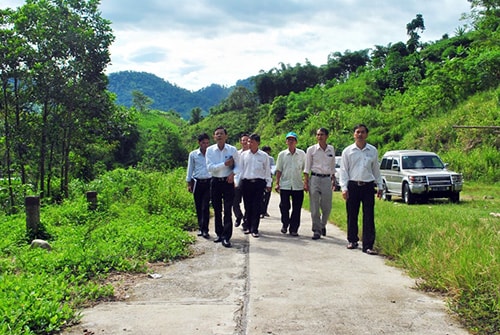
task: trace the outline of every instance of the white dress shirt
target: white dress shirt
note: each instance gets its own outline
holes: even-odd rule
[[[217,144],[213,144],[207,148],[206,157],[207,168],[210,174],[214,177],[220,178],[227,177],[233,172],[233,166],[225,166],[225,161],[233,156],[235,163],[238,159],[238,155],[237,150],[233,145],[225,144],[223,150],[220,150]]]
[[[271,187],[272,183],[271,171],[269,161],[269,155],[260,149],[253,153],[249,150],[244,151],[239,158],[237,172],[240,176],[239,179],[240,185],[242,180],[247,179],[264,179],[266,182],[266,187]]]
[[[367,143],[363,149],[361,149],[354,143],[343,149],[340,172],[340,184],[342,191],[347,190],[348,181],[358,181],[369,182],[374,181],[377,185],[378,189],[382,190],[382,180],[379,167],[378,158],[378,151],[374,146]]]
[[[309,147],[306,152],[306,165],[304,171],[304,173],[308,174],[312,172],[319,174],[330,175],[334,175],[336,171],[335,166],[335,151],[333,145],[328,145],[324,151],[318,143]]]

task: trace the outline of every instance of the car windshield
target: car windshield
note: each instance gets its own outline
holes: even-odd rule
[[[438,156],[428,155],[422,155],[420,156],[403,156],[402,159],[403,164],[403,169],[443,169],[444,165]]]

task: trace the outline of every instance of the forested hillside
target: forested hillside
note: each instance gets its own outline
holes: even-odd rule
[[[153,100],[149,106],[154,109],[165,111],[174,111],[180,114],[187,121],[190,117],[191,110],[197,107],[206,112],[212,107],[219,104],[223,99],[227,97],[231,89],[214,84],[195,92],[190,91],[172,84],[150,73],[129,71],[124,71],[109,74],[108,78],[109,80],[108,89],[117,95],[116,103],[128,107],[133,107],[133,92],[138,91]]]
[[[500,181],[500,141],[499,137],[500,115],[500,30],[499,2],[494,7],[482,7],[479,2],[473,2],[473,10],[470,15],[476,29],[457,29],[455,36],[446,36],[432,43],[421,43],[419,34],[425,31],[424,19],[420,14],[407,25],[408,41],[391,43],[386,46],[376,46],[371,50],[336,52],[330,55],[328,63],[318,68],[310,64],[286,65],[255,76],[256,90],[255,95],[234,92],[199,123],[188,128],[193,146],[196,133],[210,131],[220,124],[226,125],[235,144],[239,133],[256,131],[261,134],[262,144],[271,145],[274,154],[285,147],[283,135],[292,130],[299,134],[299,146],[303,148],[315,143],[314,132],[318,127],[326,127],[331,133],[329,140],[339,154],[352,140],[352,127],[357,123],[366,123],[370,129],[369,141],[378,147],[381,154],[388,149],[420,149],[436,151],[456,170],[463,172],[466,180]],[[463,125],[470,128],[455,128]]]
[[[408,41],[393,41],[386,46],[376,45],[371,49],[330,53],[327,64],[319,66],[309,64],[285,64],[240,81],[235,87],[225,88],[214,85],[193,93],[173,85],[151,74],[126,72],[105,76],[104,71],[110,60],[108,47],[115,40],[107,20],[101,18],[96,3],[37,1],[17,9],[1,10],[2,47],[0,75],[2,86],[1,110],[2,162],[0,173],[9,186],[0,205],[12,209],[22,203],[22,196],[28,192],[38,194],[50,200],[60,200],[68,195],[70,181],[74,179],[91,180],[106,171],[121,167],[134,167],[160,171],[184,166],[188,151],[196,146],[196,137],[201,132],[211,133],[216,126],[223,125],[228,129],[233,144],[241,132],[259,132],[263,144],[271,145],[273,154],[284,148],[283,135],[292,130],[299,134],[299,147],[304,148],[313,143],[315,128],[326,127],[331,131],[329,142],[335,146],[337,153],[352,142],[352,126],[361,121],[370,127],[370,142],[377,146],[381,154],[386,150],[416,148],[436,151],[468,180],[500,181],[500,144],[497,128],[500,124],[499,96],[500,68],[500,1],[472,0],[469,18],[471,26],[457,28],[453,36],[444,36],[438,41],[422,44],[420,37],[425,31],[425,18],[418,14],[406,27]],[[483,127],[479,128],[457,128],[453,126]],[[67,13],[71,13],[71,25]]]

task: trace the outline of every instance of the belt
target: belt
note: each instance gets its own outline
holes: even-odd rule
[[[351,180],[348,182],[354,184],[358,186],[363,186],[368,185],[373,183],[373,181],[366,182],[362,181],[357,181]]]
[[[214,180],[218,182],[225,182],[227,181],[227,177],[212,177],[212,180]]]
[[[322,178],[327,177],[331,177],[331,174],[320,174],[313,172],[311,172],[311,175],[314,176],[320,177]]]
[[[264,181],[264,179],[256,178],[254,179],[243,179],[243,181],[244,181],[252,183],[261,182],[259,181]]]
[[[204,179],[196,179],[195,178],[196,182],[201,183],[207,183],[211,181],[211,178],[208,178]]]

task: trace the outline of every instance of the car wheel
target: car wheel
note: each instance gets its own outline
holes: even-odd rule
[[[385,181],[383,184],[382,197],[382,199],[385,201],[391,201],[392,197],[389,193],[388,195],[388,191]]]
[[[411,191],[409,186],[406,182],[403,186],[403,199],[406,204],[411,204],[415,203],[415,196]]]
[[[459,203],[460,199],[460,193],[458,192],[454,193],[453,192],[449,199],[451,201],[449,202],[455,203]]]

